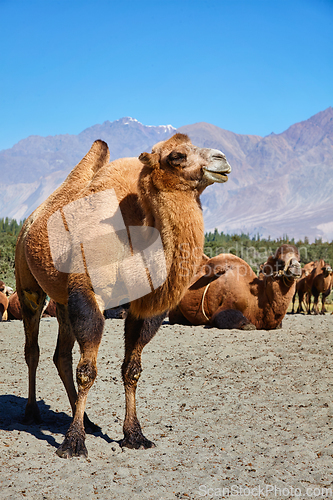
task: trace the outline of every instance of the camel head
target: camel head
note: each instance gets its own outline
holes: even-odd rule
[[[5,285],[6,284],[2,281],[0,281],[0,291],[8,297],[9,296],[14,292],[12,288]]]
[[[176,189],[186,191],[195,191],[200,195],[203,190],[208,186],[216,182],[222,183],[228,180],[227,174],[231,173],[231,168],[224,154],[217,149],[201,148],[194,146],[187,135],[178,133],[166,141],[161,142],[155,145],[152,149],[152,153],[142,153],[139,158],[142,163],[152,171],[151,174],[153,182],[158,189],[172,191]]]
[[[330,264],[325,263],[325,264],[321,269],[325,278],[331,275],[332,275],[333,271],[331,266],[330,265]]]
[[[276,278],[280,276],[287,278],[291,281],[293,281],[301,276],[302,272],[300,264],[300,255],[297,248],[294,245],[284,244],[277,249],[274,256],[269,257],[269,258],[263,267],[263,273],[267,276],[272,276]]]

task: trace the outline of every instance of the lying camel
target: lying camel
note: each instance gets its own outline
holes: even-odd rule
[[[22,320],[22,315],[21,308],[17,292],[15,292],[10,296],[9,300],[8,311],[8,319],[11,320],[15,319],[16,320]]]
[[[231,254],[221,254],[212,258],[202,267],[193,283],[177,307],[169,313],[169,320],[171,324],[182,323],[182,317],[185,318],[185,324],[200,325],[209,325],[224,329],[264,329],[269,330],[278,327],[285,315],[295,290],[295,281],[301,273],[299,252],[295,246],[285,244],[278,248],[274,256],[270,257],[263,267],[261,277],[257,277],[249,265],[243,260]]]
[[[2,281],[0,281],[0,292],[4,293],[8,298],[12,293],[13,295],[13,289],[10,287],[6,286],[4,282]]]
[[[0,291],[0,322],[3,321],[7,320],[8,299],[9,298],[2,292]]]
[[[180,301],[197,269],[198,263],[198,248],[203,250],[204,238],[203,219],[199,196],[206,187],[215,182],[226,182],[230,167],[225,157],[219,150],[195,147],[186,135],[176,134],[171,138],[154,146],[151,154],[142,153],[139,158],[125,158],[109,163],[108,145],[101,141],[96,141],[86,156],[73,170],[64,182],[26,221],[18,238],[15,263],[18,295],[20,300],[26,337],[25,354],[29,370],[29,394],[25,417],[28,422],[39,422],[40,416],[36,401],[36,371],[39,357],[38,336],[39,321],[46,293],[57,302],[58,338],[54,361],[67,392],[73,413],[73,420],[57,453],[60,457],[87,456],[85,441],[85,426],[96,429],[85,413],[86,400],[97,373],[96,361],[104,325],[103,309],[114,305],[113,296],[120,269],[124,279],[134,280],[134,287],[129,287],[122,299],[124,303],[142,283],[136,280],[142,268],[119,261],[125,246],[121,241],[130,240],[129,264],[146,258],[145,250],[133,252],[139,242],[132,239],[133,227],[140,228],[140,234],[149,234],[148,227],[153,228],[162,242],[162,254],[157,252],[143,270],[145,279],[148,284],[147,294],[130,299],[130,309],[125,322],[125,353],[122,371],[125,392],[126,410],[121,445],[133,448],[149,448],[155,445],[143,435],[136,413],[135,395],[137,383],[141,373],[141,354],[144,347],[156,333],[168,310]],[[78,393],[73,382],[71,353],[75,339],[79,343],[81,355],[76,372]],[[95,212],[89,213],[91,199],[104,202],[97,206],[103,220],[94,220]],[[114,245],[111,264],[102,260],[111,248],[104,243],[112,236]],[[103,207],[113,197],[114,192],[122,214],[115,207],[113,212]],[[110,220],[123,230],[110,235]],[[81,204],[87,204],[86,212],[74,211]],[[104,285],[105,274],[110,280],[111,288]],[[183,264],[184,273],[178,273],[180,262]],[[70,237],[77,242],[74,247],[70,245]],[[98,259],[105,265],[98,267]]]
[[[300,278],[296,283],[296,290],[293,297],[292,302],[292,313],[294,314],[295,301],[297,294],[299,303],[298,304],[297,313],[304,312],[303,305],[304,298],[306,297],[306,294],[310,292],[312,283],[312,277],[308,278],[311,274],[312,270],[316,267],[316,262],[312,262],[305,264],[302,270],[302,274]]]
[[[8,299],[13,292],[13,288],[6,286],[4,282],[0,280],[0,321],[6,321],[8,318],[8,307],[9,303]]]
[[[311,312],[311,298],[313,294],[314,300],[313,311],[316,316],[319,312],[318,302],[320,294],[322,299],[322,306],[320,314],[325,314],[326,311],[325,306],[325,302],[327,297],[330,293],[332,288],[332,267],[328,264],[322,259],[321,259],[311,273],[311,285],[310,292],[308,298],[308,314],[312,313]]]
[[[17,292],[15,292],[9,297],[8,312],[8,320],[22,320],[22,315],[20,303]],[[42,318],[44,316],[56,317],[56,303],[52,300],[45,299],[44,306],[41,314]]]

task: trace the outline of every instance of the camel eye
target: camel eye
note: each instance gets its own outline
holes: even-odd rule
[[[173,165],[179,165],[185,161],[186,159],[186,154],[176,151],[172,151],[168,156],[167,158],[169,163],[170,163]]]

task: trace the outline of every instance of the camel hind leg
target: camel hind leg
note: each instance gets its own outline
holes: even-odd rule
[[[29,424],[36,423],[40,423],[41,419],[39,410],[36,401],[36,375],[39,359],[39,350],[38,339],[40,320],[45,301],[46,295],[31,274],[29,280],[25,279],[24,287],[17,279],[17,291],[21,307],[25,336],[25,359],[28,367],[29,375],[29,381],[28,400],[25,411],[24,422]]]
[[[325,306],[326,300],[328,296],[329,296],[331,292],[331,288],[329,288],[326,292],[322,293],[321,297],[322,303],[321,311],[320,314],[325,315],[325,314],[327,311],[326,307]]]

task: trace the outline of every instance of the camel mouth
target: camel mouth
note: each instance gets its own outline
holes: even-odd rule
[[[295,266],[290,266],[285,274],[286,276],[290,278],[294,278],[296,279],[300,277],[301,277],[302,273],[301,267]]]
[[[230,169],[229,169],[224,172],[218,172],[209,170],[204,168],[205,177],[214,182],[221,183],[227,182],[228,180],[227,172],[228,173],[230,173]]]

